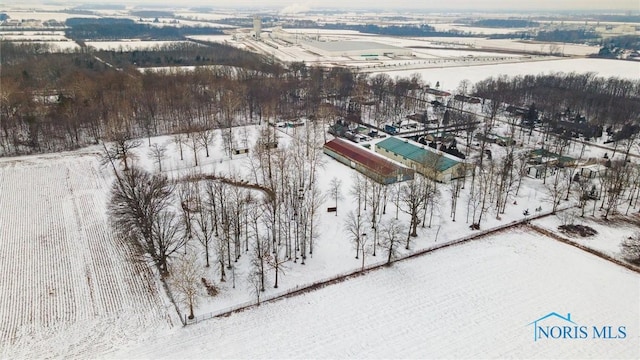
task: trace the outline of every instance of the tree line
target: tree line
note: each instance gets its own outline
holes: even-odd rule
[[[182,40],[187,35],[213,35],[222,34],[222,30],[219,28],[198,26],[200,27],[188,26],[157,26],[149,24],[138,23],[131,19],[111,18],[68,18],[65,23],[68,27],[65,31],[65,35],[69,38],[82,41],[99,40],[115,40],[131,38],[161,40]]]
[[[368,75],[337,67],[326,69],[296,62],[283,66],[256,55],[221,45],[202,52],[202,46],[177,45],[158,52],[146,51],[107,51],[95,52],[84,50],[66,54],[47,54],[37,45],[23,46],[2,42],[2,49],[0,150],[2,156],[73,149],[111,139],[123,131],[133,137],[144,137],[193,131],[197,129],[226,128],[245,123],[258,123],[275,119],[294,119],[304,117],[323,123],[341,118],[356,122],[366,118],[381,129],[386,123],[403,121],[407,116],[434,105],[437,116],[445,116],[445,106],[463,109],[466,103],[452,98],[431,104],[428,84],[419,75],[394,79],[386,74]],[[493,119],[507,104],[531,107],[545,125],[568,109],[586,118],[588,123],[611,128],[614,132],[636,119],[640,108],[640,81],[597,77],[594,73],[582,74],[570,73],[491,78],[479,82],[472,87],[468,81],[461,83],[457,91],[460,95],[473,95],[485,100],[486,113]],[[213,56],[208,63],[216,66],[202,66],[187,71],[176,69],[140,71],[133,63],[148,56],[206,57]],[[450,112],[455,116],[449,121],[458,131],[473,122],[465,112]]]

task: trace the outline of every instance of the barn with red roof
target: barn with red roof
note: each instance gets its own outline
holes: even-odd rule
[[[324,153],[338,161],[354,169],[377,182],[384,184],[391,184],[400,181],[410,180],[414,178],[414,170],[397,164],[369,150],[339,138],[327,142],[324,146]]]

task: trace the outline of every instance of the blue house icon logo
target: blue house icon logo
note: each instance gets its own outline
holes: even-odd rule
[[[528,326],[534,325],[534,341],[545,339],[595,339],[608,340],[617,339],[621,340],[627,338],[627,331],[626,326],[622,325],[614,326],[609,324],[601,325],[580,325],[573,321],[569,312],[565,317],[556,312],[551,312],[526,325]]]
[[[555,339],[560,338],[575,338],[571,335],[577,335],[576,338],[586,338],[587,335],[585,331],[584,337],[579,337],[581,328],[578,324],[571,320],[571,314],[567,313],[566,317],[554,312],[552,312],[526,325],[528,326],[534,325],[534,342],[542,338],[551,338]],[[558,319],[562,325],[545,326],[546,320],[550,320],[553,318]]]

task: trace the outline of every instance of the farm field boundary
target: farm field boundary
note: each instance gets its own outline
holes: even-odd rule
[[[212,318],[229,316],[234,313],[243,311],[259,305],[263,303],[273,302],[319,289],[329,285],[339,283],[360,276],[364,275],[369,272],[388,266],[387,261],[380,261],[361,268],[333,275],[329,277],[323,278],[304,285],[298,285],[281,293],[275,294],[269,297],[261,298],[259,302],[256,300],[240,303],[230,307],[198,316],[193,319],[184,318],[185,325],[192,325]],[[392,262],[397,262],[406,260],[421,256],[441,249],[475,240],[520,226],[525,225],[531,220],[539,219],[552,214],[547,212],[535,216],[505,224],[442,243],[435,246],[422,249],[403,255]]]

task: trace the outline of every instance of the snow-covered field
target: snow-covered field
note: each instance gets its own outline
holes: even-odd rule
[[[54,20],[58,21],[63,22],[70,18],[82,17],[85,18],[98,18],[99,16],[87,14],[82,14],[82,15],[70,13],[66,13],[62,11],[58,12],[49,12],[29,10],[24,11],[7,11],[6,13],[11,19],[26,20],[32,20],[30,19],[41,21]]]
[[[498,76],[503,74],[513,76],[532,74],[547,74],[555,72],[576,72],[583,73],[592,72],[602,77],[617,77],[634,80],[640,79],[640,63],[629,61],[601,59],[563,59],[532,62],[523,62],[507,64],[452,67],[393,71],[381,70],[393,77],[408,77],[415,73],[421,74],[422,78],[433,86],[439,80],[442,90],[455,90],[462,80],[468,80],[472,83],[485,79],[491,76]]]
[[[72,41],[22,41],[22,44],[23,43],[32,45],[38,43],[36,44],[41,44],[46,46],[52,52],[67,52],[75,50],[80,49],[80,47],[76,42]],[[17,41],[19,44],[21,41]]]
[[[518,230],[442,250],[302,295],[263,305],[257,308],[185,328],[174,329],[136,345],[100,355],[109,358],[307,358],[638,358],[640,354],[640,275],[561,243],[522,230]],[[627,336],[623,339],[534,339],[533,326],[528,324],[551,312],[570,313],[574,322],[591,330],[593,326],[625,326]]]
[[[34,40],[47,41],[72,41],[66,37],[63,31],[26,31],[20,32],[14,31],[4,32],[0,31],[0,39],[10,41],[29,41]]]
[[[451,37],[433,37],[431,38],[417,38],[420,40],[426,40],[432,42],[438,42],[444,44],[464,45],[478,48],[512,50],[515,51],[530,51],[549,52],[549,44],[527,41],[523,41],[512,39],[489,39],[485,38]],[[557,46],[559,51],[566,55],[574,55],[583,56],[598,53],[600,47],[577,44],[563,43],[553,43],[554,46]]]
[[[175,45],[179,44],[186,43],[185,41],[151,41],[132,39],[116,41],[87,41],[86,45],[94,48],[98,50],[119,50],[130,51],[135,50],[157,48],[170,45]]]
[[[7,280],[0,282],[0,357],[167,357],[302,358],[515,357],[616,357],[639,358],[640,342],[640,276],[575,248],[521,229],[446,249],[307,294],[185,328],[175,327],[180,322],[150,268],[131,257],[131,250],[112,236],[107,222],[106,207],[110,178],[108,170],[100,167],[96,156],[81,152],[0,160],[0,270]],[[394,71],[384,70],[393,77],[418,73],[432,86],[439,80],[442,89],[454,90],[462,80],[477,81],[500,74],[516,75],[576,71],[635,79],[640,78],[640,64],[615,60],[567,59],[526,63]],[[266,296],[274,296],[321,279],[357,270],[360,266],[340,220],[333,213],[320,212],[319,221],[322,232],[313,255],[304,266],[288,263],[277,292],[269,276]],[[615,340],[587,339],[534,342],[530,322],[551,312],[570,313],[578,325],[626,326],[628,338]],[[411,250],[427,249],[472,234],[464,220],[465,210],[460,207],[456,224],[447,215],[450,210],[449,187],[441,185],[442,199],[431,228],[420,228]],[[246,285],[247,255],[238,263],[238,286],[233,288],[230,281],[219,284],[220,296],[203,299],[195,315],[220,311],[254,299]],[[524,209],[548,205],[540,180],[525,179],[518,199],[499,220],[494,212],[487,215],[483,228],[507,224],[520,218]],[[333,175],[343,180],[344,199],[338,204],[341,215],[354,208],[353,200],[347,196],[354,171],[324,156],[325,163],[317,180],[324,194]],[[209,159],[199,153],[202,169],[241,174],[247,170],[246,155],[229,160],[218,146]],[[152,138],[152,142],[168,144],[170,156],[162,166],[167,174],[175,178],[193,168],[193,155],[187,148],[184,161],[169,137]],[[613,232],[598,228],[600,236],[588,241],[597,249],[615,255],[616,247],[607,238],[626,234],[627,229]],[[175,42],[124,41],[87,43],[100,48],[137,48]],[[144,145],[136,151],[138,163],[150,170],[155,168]],[[432,56],[451,56],[451,50],[429,50]],[[279,133],[281,144],[287,144],[291,129]],[[382,262],[383,258],[367,256],[366,265]],[[301,55],[292,49],[282,48],[291,59]],[[216,280],[216,270],[211,268],[206,276]],[[390,204],[386,219],[394,216],[395,210]],[[540,222],[553,229],[555,219]],[[406,223],[408,215],[400,213],[400,219]],[[320,208],[334,205],[328,200]],[[228,40],[228,35],[214,38]],[[252,129],[248,136],[255,141]]]
[[[438,31],[448,31],[453,30],[471,33],[478,34],[508,34],[512,33],[528,31],[530,29],[524,28],[497,28],[479,27],[467,26],[459,24],[433,24],[432,26]]]
[[[75,155],[71,156],[53,155],[15,159],[3,159],[0,164],[0,270],[3,279],[0,286],[0,358],[25,357],[29,358],[87,356],[99,349],[110,349],[112,340],[120,344],[135,340],[141,327],[167,328],[179,322],[163,291],[158,288],[156,277],[146,264],[136,260],[133,249],[115,238],[109,229],[106,212],[106,198],[111,179],[104,176],[96,155]]]

